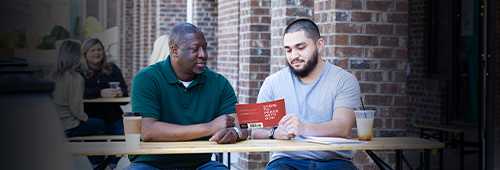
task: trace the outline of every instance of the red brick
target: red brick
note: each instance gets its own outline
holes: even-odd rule
[[[362,33],[362,25],[358,24],[346,23],[336,23],[335,25],[335,29],[336,33]]]
[[[395,35],[399,35],[401,36],[408,35],[408,26],[406,25],[396,25],[395,28]]]
[[[364,72],[364,75],[362,79],[364,81],[373,81],[377,82],[378,81],[382,81],[383,79],[383,77],[382,72],[378,71],[374,71],[376,72]]]
[[[372,48],[368,49],[368,57],[377,58],[390,58],[392,57],[393,49],[389,48]]]
[[[362,57],[363,55],[363,49],[361,48],[342,47],[341,47],[336,47],[334,53],[335,56],[340,57]]]
[[[352,12],[351,15],[351,21],[356,22],[367,22],[372,21],[372,13],[368,12]]]
[[[408,12],[409,6],[408,2],[406,1],[396,1],[396,10],[394,11],[403,12]]]
[[[367,24],[366,27],[366,33],[369,34],[385,35],[389,35],[393,34],[393,25],[387,24]]]
[[[392,104],[393,98],[392,96],[374,95],[365,95],[364,100],[366,105],[370,105],[385,106],[391,106]]]
[[[377,85],[375,84],[370,83],[366,83],[360,82],[359,85],[360,85],[360,89],[363,94],[370,93],[376,93],[377,91]]]
[[[334,45],[348,45],[348,36],[346,35],[338,35],[334,36]]]
[[[353,0],[336,0],[335,3],[335,8],[338,9],[352,9],[353,5],[352,7],[353,3]]]
[[[367,1],[366,3],[366,7],[368,10],[383,11],[388,11],[394,7],[394,1],[392,0],[388,1]]]
[[[381,84],[380,87],[381,93],[394,94],[400,94],[402,93],[402,89],[401,84],[387,83],[383,83],[385,84]]]
[[[378,45],[378,37],[374,36],[351,36],[350,39],[351,45],[360,46],[374,46]]]
[[[387,15],[387,21],[390,23],[397,23],[406,24],[408,21],[408,14],[406,13],[390,13],[388,14]]]
[[[399,46],[399,42],[397,37],[381,37],[380,42],[380,46],[392,47],[396,47]]]

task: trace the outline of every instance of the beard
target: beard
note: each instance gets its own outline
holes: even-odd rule
[[[292,73],[299,77],[305,77],[309,75],[314,69],[317,66],[318,62],[318,50],[316,49],[313,54],[310,60],[308,60],[302,69],[296,69],[293,67],[291,65],[288,61],[287,64],[290,69],[291,69]],[[296,60],[298,59],[293,59]]]

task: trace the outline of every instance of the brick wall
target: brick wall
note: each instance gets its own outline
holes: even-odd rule
[[[438,124],[441,120],[440,116],[442,113],[442,107],[444,93],[446,91],[444,82],[434,79],[428,75],[426,75],[427,69],[425,51],[425,41],[426,23],[430,21],[425,15],[425,11],[428,6],[428,1],[424,0],[413,0],[410,4],[409,38],[409,60],[411,71],[408,80],[408,87],[407,91],[409,98],[409,103],[412,103],[408,109],[411,116],[412,122],[423,124],[425,123],[430,124]]]
[[[327,60],[350,71],[358,78],[365,106],[377,110],[374,127],[376,136],[400,136],[405,135],[408,115],[407,110],[408,97],[406,93],[406,81],[405,68],[408,62],[407,50],[408,28],[408,0],[387,0],[373,1],[351,0],[337,0],[330,5],[330,13],[316,13],[315,20],[321,24],[327,44],[325,53]],[[359,169],[371,169],[375,167],[363,152],[356,152],[354,160]],[[380,153],[382,158],[391,162],[393,153]],[[320,8],[328,5],[319,5]]]
[[[218,14],[217,7],[217,1],[213,0],[194,0],[193,3],[193,16],[192,20],[193,24],[202,30],[206,39],[207,43],[207,52],[209,57],[207,62],[207,66],[212,69],[217,69],[217,38],[216,40],[217,34],[217,18]]]
[[[129,83],[135,74],[135,73],[147,65],[147,61],[152,51],[153,44],[158,36],[169,33],[170,29],[175,23],[185,21],[186,19],[186,0],[150,0],[138,1],[126,0],[121,2],[120,35],[120,45],[121,49],[120,54],[120,67],[126,79]]]
[[[218,21],[217,28],[218,26],[217,41],[218,50],[217,61],[217,71],[225,76],[230,82],[236,92],[238,92],[238,77],[239,63],[238,65],[239,57],[239,5],[240,7],[239,1],[225,0],[219,0],[217,9],[219,14],[217,19]]]

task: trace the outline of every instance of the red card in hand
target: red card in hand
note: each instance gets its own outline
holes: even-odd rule
[[[263,103],[249,104],[236,104],[236,112],[237,118],[241,128],[260,128],[277,126],[282,117],[286,114],[285,105],[285,99],[279,99],[277,100]]]

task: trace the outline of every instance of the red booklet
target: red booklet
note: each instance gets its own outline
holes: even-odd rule
[[[285,99],[279,99],[272,101],[263,103],[249,104],[236,104],[236,115],[241,128],[257,128],[272,127],[277,126],[282,117],[286,114],[285,105]]]

